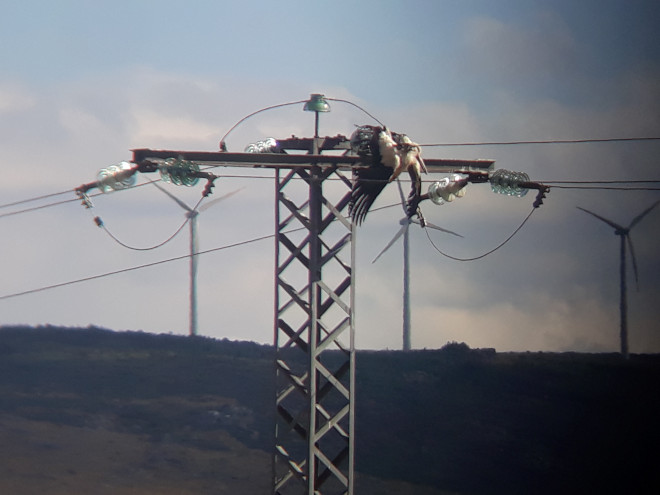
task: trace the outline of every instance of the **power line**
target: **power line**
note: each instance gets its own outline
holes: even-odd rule
[[[530,218],[533,213],[537,208],[532,208],[532,209],[519,226],[501,243],[492,249],[478,256],[469,258],[461,258],[450,255],[440,250],[431,238],[429,233],[429,229],[424,229],[428,239],[433,248],[441,255],[453,260],[464,262],[473,261],[481,259],[493,253],[501,248],[511,240],[522,228]]]
[[[15,211],[6,213],[0,215],[0,218],[3,218],[25,213],[26,213],[43,209],[56,206],[73,202],[78,202],[80,198],[75,198],[73,199],[65,200],[47,204]],[[24,201],[28,202],[29,200]]]
[[[0,301],[73,285],[103,278],[110,276],[138,270],[185,259],[190,258],[191,254],[187,254],[158,261],[86,277],[78,279],[19,292],[0,296]],[[425,230],[431,244],[439,253],[448,258],[458,261],[473,261],[484,257],[499,249],[515,236],[524,225],[530,217],[534,210],[532,210],[521,224],[508,238],[493,249],[477,257],[464,259],[451,256],[443,252],[438,248],[430,237],[427,228]],[[197,252],[195,256],[201,255],[242,246],[273,238],[276,234],[270,234],[244,241]],[[305,230],[305,227],[288,230],[285,234],[296,232],[301,230]],[[401,206],[397,203],[377,208],[382,209]]]
[[[183,223],[178,227],[176,231],[163,241],[152,246],[146,247],[137,247],[129,245],[125,243],[115,236],[112,232],[108,230],[101,218],[97,216],[94,219],[95,223],[107,233],[109,237],[115,241],[118,244],[125,248],[136,251],[147,251],[156,249],[161,247],[168,243],[178,236],[185,226],[191,221],[192,217],[188,215]],[[196,204],[192,211],[195,212],[204,198],[204,195]]]
[[[611,186],[586,186],[577,185],[573,186],[565,185],[553,185],[552,188],[561,189],[568,189],[591,190],[605,190],[628,191],[660,191],[660,187],[627,187],[619,186],[621,187]]]
[[[225,142],[228,135],[242,123],[252,117],[260,113],[273,109],[304,103],[308,100],[299,100],[297,101],[289,102],[265,107],[251,113],[242,118],[231,127],[224,135],[220,140],[220,147],[221,149],[225,148],[226,144]]]
[[[626,184],[643,183],[660,183],[660,180],[608,180],[588,181],[584,180],[580,181],[568,181],[564,180],[560,181],[550,181],[544,180],[539,182],[546,184],[617,184],[622,183]]]
[[[620,185],[621,186],[614,186],[614,184],[660,184],[660,180],[601,180],[597,181],[539,181],[554,188],[561,189],[580,189],[587,190],[591,189],[602,190],[645,191],[655,191],[660,190],[660,187],[640,186],[633,187]]]
[[[189,258],[192,255],[188,254],[154,262],[105,273],[65,282],[5,295],[0,297],[0,301],[76,284],[137,270]],[[453,260],[463,262],[479,260],[489,255],[503,247],[507,243],[520,231],[530,218],[536,208],[533,208],[518,227],[502,242],[492,249],[478,256],[467,258],[461,258],[450,255],[442,251],[434,242],[431,238],[428,229],[424,229],[430,243],[439,254]],[[195,256],[233,248],[261,241],[275,237],[274,233],[244,241],[197,252]],[[383,206],[373,211],[400,206],[398,203]],[[302,227],[285,232],[286,234],[306,229]],[[167,242],[182,230],[182,225],[177,231]],[[122,243],[115,238],[121,245],[131,248]],[[656,181],[637,181],[640,182],[658,182]],[[608,181],[592,181],[595,182],[610,182]],[[115,237],[106,230],[111,237]]]
[[[110,276],[128,272],[190,258],[191,254],[187,254],[167,259],[145,264],[95,275],[66,282],[51,285],[28,290],[11,294],[0,296],[0,301],[49,290],[63,287],[94,280]],[[201,255],[246,245],[275,237],[275,233],[231,244],[197,252],[195,256]],[[304,230],[304,227],[287,231],[286,233],[292,233],[297,231]]]
[[[476,146],[536,145],[547,144],[577,144],[594,143],[660,141],[660,137],[628,137],[626,138],[589,138],[585,139],[510,141],[462,142],[444,143],[430,143],[418,145],[424,147],[451,147]],[[260,113],[273,109],[298,104],[304,103],[308,100],[299,100],[262,108],[244,117],[231,127],[221,139],[221,144],[233,130],[246,120]],[[74,192],[76,190],[67,190],[26,199],[0,205],[0,209],[6,208]],[[59,202],[0,215],[0,218],[62,204],[77,200],[73,199]],[[326,100],[346,103],[355,107],[383,126],[380,120],[358,105],[347,100],[332,98]],[[660,183],[656,180],[640,180],[636,181],[584,181],[584,183],[636,183],[640,182],[651,183]],[[227,175],[228,178],[248,178],[271,179],[272,176]],[[582,183],[582,181],[542,181],[546,183]],[[125,189],[139,187],[154,181],[149,182],[129,187]],[[206,168],[216,168],[221,165],[214,165]]]
[[[358,109],[360,110],[371,118],[383,127],[385,127],[385,125],[378,119],[362,107],[350,101],[342,99],[332,98],[324,98],[329,101],[334,101],[346,103],[353,106]]]
[[[27,203],[41,200],[46,199],[57,196],[67,194],[74,192],[73,190],[69,190],[56,193],[47,194],[40,196],[32,198],[21,200],[6,204],[0,205],[0,209],[16,206]]]
[[[559,144],[601,143],[607,142],[652,141],[659,141],[660,137],[633,137],[627,138],[584,139],[568,140],[545,140],[523,141],[493,142],[434,143],[430,144],[422,144],[419,146],[430,147],[475,146]],[[578,189],[581,187],[573,186],[569,187],[566,185],[595,184],[617,184],[660,183],[660,180],[616,180],[614,181],[539,181],[548,184],[557,184],[552,187],[570,189]],[[77,201],[80,199],[75,198],[0,214],[0,218],[8,217]],[[26,199],[0,205],[0,209],[7,208],[75,192],[75,190],[67,190]],[[224,136],[223,141],[231,131],[248,118],[261,112],[275,108],[303,103],[307,100],[286,103],[263,108],[245,117],[235,124]],[[599,187],[589,186],[582,189],[622,190],[637,191],[654,191],[660,189],[649,187],[640,188],[612,187]],[[272,179],[272,176],[236,175],[223,175],[223,177],[228,178]],[[329,100],[348,103],[360,109],[376,121],[380,123],[378,119],[356,104],[346,100],[328,98]],[[157,179],[123,189],[127,190],[146,185],[161,180]],[[221,165],[214,165],[206,168],[216,168]],[[90,196],[95,197],[102,193],[98,193]],[[295,179],[304,179],[296,177]]]
[[[0,214],[0,219],[2,218],[30,212],[74,202],[80,202],[80,197],[70,199],[64,200],[37,206]],[[37,201],[43,199],[69,193],[75,193],[75,190],[64,191],[64,192],[48,194],[41,196],[27,199],[4,205],[0,205],[0,209],[20,204]],[[162,179],[157,179],[134,185],[121,190],[119,191],[125,191],[131,189],[140,187],[151,184],[151,183],[160,181]],[[92,198],[104,195],[106,193],[98,192],[93,194],[89,194],[88,197]]]
[[[609,190],[626,191],[659,191],[660,187],[639,187],[613,186],[597,185],[600,184],[639,184],[643,183],[652,184],[660,184],[660,180],[632,180],[628,181],[538,181],[557,189]],[[56,202],[0,214],[0,219],[21,214],[79,201],[79,197]],[[273,180],[272,176],[228,175],[222,177],[229,178],[264,179]],[[43,197],[24,200],[18,203],[25,203],[42,198],[55,196],[63,193],[55,193],[50,195],[44,195]],[[124,189],[125,190],[143,186],[151,182],[147,182]],[[98,193],[89,196],[93,198],[101,195],[104,193]],[[431,179],[422,181],[426,183],[434,181]],[[294,177],[295,180],[305,180],[302,178]],[[343,180],[337,179],[329,178],[325,180]],[[0,208],[11,205],[0,205]]]
[[[101,217],[95,217],[94,219],[98,226],[104,230],[112,240],[114,240],[116,243],[125,248],[136,251],[145,251],[154,250],[163,246],[173,240],[183,229],[187,225],[190,220],[190,217],[186,218],[186,220],[178,227],[176,231],[163,241],[155,245],[147,247],[138,247],[129,245],[123,242],[110,231],[107,228],[100,218]]]
[[[262,108],[251,113],[242,118],[229,129],[220,140],[220,148],[224,150],[226,147],[226,139],[230,133],[234,130],[241,124],[250,118],[260,113],[270,110],[287,106],[296,105],[309,102],[307,100],[300,100],[269,106]],[[351,105],[360,110],[379,124],[384,127],[384,124],[362,107],[350,101],[343,99],[325,97],[325,100],[345,103]]]
[[[450,143],[441,143],[419,144],[422,147],[449,147],[472,146],[494,146],[517,145],[529,145],[552,144],[574,144],[595,143],[618,142],[653,141],[659,141],[660,137],[631,137],[629,138],[606,138],[600,139],[546,140],[513,141],[491,142],[472,142]]]

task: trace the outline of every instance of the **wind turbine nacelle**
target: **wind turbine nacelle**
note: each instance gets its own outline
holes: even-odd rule
[[[463,197],[466,191],[467,179],[459,174],[453,174],[433,183],[429,186],[428,195],[432,202],[438,205],[442,205],[446,202],[452,202],[454,199]]]

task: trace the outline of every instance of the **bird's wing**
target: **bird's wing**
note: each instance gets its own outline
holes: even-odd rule
[[[353,185],[349,207],[349,213],[352,217],[357,225],[360,225],[364,220],[370,208],[378,196],[386,186],[394,170],[379,163],[374,163],[369,167],[356,169],[355,174],[356,178]]]
[[[387,130],[382,128],[370,126],[360,126],[353,134],[351,138],[351,148],[362,157],[362,162],[369,167],[355,169],[354,179],[349,206],[349,213],[358,226],[362,223],[375,200],[385,187],[393,173],[393,168],[384,164],[380,150],[379,141],[380,133]]]

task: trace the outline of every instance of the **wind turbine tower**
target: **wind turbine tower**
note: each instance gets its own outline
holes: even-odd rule
[[[196,336],[198,332],[197,303],[197,279],[198,251],[197,218],[199,213],[237,193],[239,190],[234,191],[226,194],[193,209],[177,197],[156,183],[153,184],[185,210],[188,218],[190,235],[190,285],[189,298],[190,302],[189,323],[189,336]]]
[[[421,221],[406,215],[406,200],[402,188],[400,179],[397,183],[403,209],[405,216],[400,221],[401,228],[391,240],[372,262],[374,263],[403,235],[403,351],[411,351],[411,314],[410,291],[409,229],[410,223],[416,223],[421,225]],[[461,235],[423,220],[423,227],[430,228],[461,237]],[[417,214],[422,218],[420,210]]]
[[[624,227],[612,221],[584,208],[578,207],[577,208],[593,216],[609,225],[615,229],[614,233],[620,237],[620,331],[621,353],[625,359],[629,359],[627,318],[627,295],[626,272],[626,245],[630,250],[635,280],[638,288],[638,270],[633,245],[630,236],[630,230],[637,224],[660,203],[660,200],[656,202],[634,218],[631,222],[628,227]]]

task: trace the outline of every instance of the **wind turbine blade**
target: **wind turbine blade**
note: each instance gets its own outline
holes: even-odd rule
[[[630,235],[627,235],[627,240],[632,260],[633,271],[635,279],[636,285],[637,290],[639,291],[639,281],[638,270],[635,253],[632,241],[631,240]]]
[[[618,224],[597,214],[586,209],[578,206],[577,208],[597,218],[611,226],[616,229],[619,230],[625,231],[626,229]]]
[[[156,187],[172,199],[180,206],[184,209],[189,212],[193,211],[194,210],[177,197],[155,182],[153,182],[154,186]]]
[[[198,208],[198,211],[202,212],[230,197],[245,189],[245,187],[241,188],[225,194],[208,202],[205,203]]]
[[[461,235],[452,231],[441,227],[426,221],[425,223],[425,227],[431,228],[437,230],[450,234],[463,238],[464,236]],[[421,225],[420,221],[416,219],[411,219],[412,222]]]
[[[399,230],[392,239],[385,247],[376,257],[372,262],[372,264],[376,262],[397,240],[401,237],[409,226],[409,222],[405,221],[401,228]]]
[[[630,229],[638,223],[659,204],[660,204],[660,200],[658,200],[652,205],[632,220],[628,229]]]

